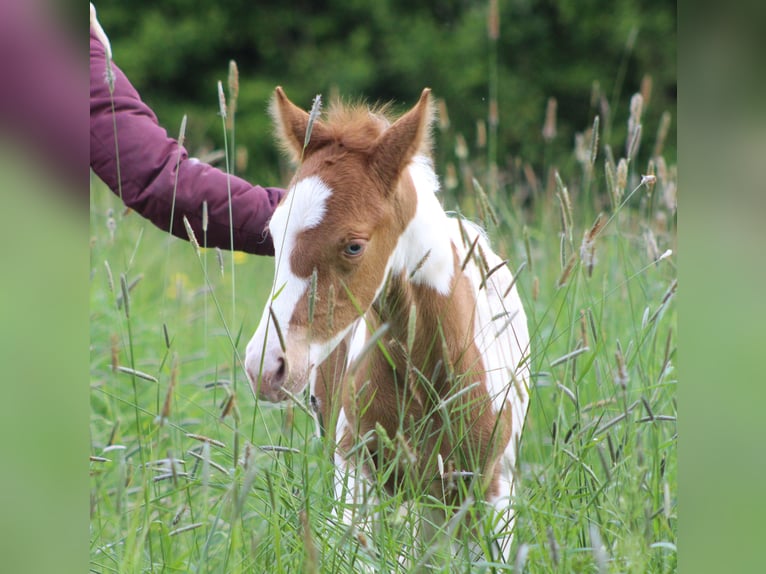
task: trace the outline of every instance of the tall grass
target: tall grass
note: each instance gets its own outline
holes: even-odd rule
[[[91,208],[91,558],[93,572],[353,572],[364,568],[389,572],[430,563],[432,571],[468,571],[464,533],[452,523],[423,549],[416,516],[445,510],[435,499],[419,495],[402,511],[403,496],[377,492],[363,511],[377,517],[373,530],[351,528],[338,517],[344,503],[334,500],[332,446],[319,434],[306,397],[280,408],[256,402],[248,385],[240,385],[242,336],[252,333],[269,298],[274,261],[232,253],[230,267],[219,264],[219,253],[172,238],[122,208],[119,200],[94,179]],[[493,563],[490,557],[473,565],[474,570],[545,572],[674,572],[676,565],[677,488],[675,373],[675,168],[664,163],[660,133],[647,164],[638,165],[642,109],[635,103],[627,142],[604,141],[597,116],[589,119],[572,154],[574,169],[560,171],[551,163],[537,165],[517,158],[495,171],[495,149],[487,153],[481,138],[474,147],[442,122],[439,141],[445,208],[456,209],[487,226],[496,248],[518,274],[517,285],[527,311],[532,342],[531,404],[521,446],[517,475],[515,538],[511,564]],[[391,445],[399,457],[411,456],[405,444]]]

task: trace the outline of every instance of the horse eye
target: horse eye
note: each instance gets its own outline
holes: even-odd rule
[[[358,256],[363,252],[364,248],[363,243],[353,242],[346,245],[344,249],[344,254],[351,256]]]

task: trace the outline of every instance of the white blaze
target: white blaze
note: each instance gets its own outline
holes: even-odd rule
[[[289,323],[296,305],[302,297],[306,296],[311,279],[296,276],[291,268],[290,259],[295,248],[298,236],[304,231],[319,226],[326,211],[327,201],[333,191],[317,176],[310,176],[300,181],[290,190],[289,195],[275,210],[269,223],[269,228],[275,248],[275,275],[270,300],[265,306],[259,326],[247,346],[246,359],[245,363],[248,371],[254,375],[263,372],[275,372],[279,367],[279,359],[282,355],[278,335],[269,311],[270,306],[285,340],[289,337]]]

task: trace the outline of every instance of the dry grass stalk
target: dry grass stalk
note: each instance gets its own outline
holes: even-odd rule
[[[615,167],[611,162],[607,161],[604,163],[606,184],[612,203],[613,210],[616,210],[619,204],[617,192]]]
[[[216,446],[220,448],[225,448],[225,444],[222,442],[207,436],[194,433],[186,433],[187,437],[204,443],[208,443],[212,445]]]
[[[555,139],[557,132],[556,118],[557,108],[557,100],[551,96],[547,101],[545,119],[542,134],[544,140],[549,143]]]
[[[518,278],[520,274],[527,266],[527,262],[523,261],[517,269],[513,276],[512,280],[506,289],[503,295],[503,298],[506,298],[516,283]]]
[[[310,111],[307,126],[303,147],[304,152],[308,144],[313,128],[314,123],[321,113],[322,103],[322,98],[321,94],[317,94],[312,101],[312,107]]]
[[[486,287],[487,282],[489,279],[495,272],[504,267],[508,264],[508,259],[502,261],[494,267],[488,271],[488,272],[483,278],[480,284],[479,289],[480,290]]]
[[[215,250],[217,261],[218,263],[221,276],[223,277],[225,273],[225,269],[224,260],[223,254],[220,248],[216,247]]]
[[[443,98],[438,98],[436,102],[438,113],[437,115],[439,128],[441,131],[445,131],[449,129],[450,125],[450,121],[447,107],[446,103]]]
[[[586,352],[590,351],[589,347],[584,346],[576,349],[558,358],[550,363],[551,368],[561,364],[569,361]]]
[[[490,0],[489,6],[487,26],[488,39],[495,41],[499,39],[499,15],[498,0]]]
[[[523,170],[525,178],[529,186],[531,191],[534,195],[538,194],[539,190],[539,182],[537,177],[532,167],[528,162],[523,165]]]
[[[496,227],[499,225],[499,220],[485,191],[476,178],[473,178],[472,182],[474,187],[475,192],[479,201],[478,205],[482,214],[482,218],[486,225],[487,215],[489,218]]]
[[[239,73],[237,65],[234,60],[230,60],[229,64],[228,75],[229,101],[229,107],[230,113],[228,118],[226,127],[230,130],[233,129],[234,116],[236,112],[238,95],[239,95]]]
[[[642,129],[641,120],[644,104],[644,97],[639,93],[635,93],[631,99],[630,106],[630,113],[628,121],[628,134],[626,148],[626,156],[629,160],[632,159],[637,151]]]
[[[166,348],[170,349],[171,343],[167,326],[166,322],[165,324],[164,322],[162,326],[164,341],[166,345]]]
[[[556,284],[557,288],[563,287],[567,282],[570,276],[575,264],[577,259],[575,254],[573,252],[569,258]]]
[[[677,289],[677,279],[674,279],[671,284],[666,291],[657,309],[654,313],[649,320],[649,323],[653,323],[658,317],[662,310],[663,310],[670,299],[673,296]]]
[[[666,111],[662,114],[657,132],[653,154],[654,157],[660,157],[663,151],[672,118],[670,111]]]
[[[620,343],[618,340],[615,356],[617,367],[615,375],[615,383],[619,385],[622,389],[626,389],[627,385],[629,381],[629,377]]]
[[[617,165],[616,180],[616,185],[615,204],[618,205],[621,203],[627,185],[628,173],[628,166],[626,158],[621,158]]]
[[[452,162],[448,162],[446,166],[446,170],[444,182],[446,190],[453,190],[457,188],[458,184],[457,172],[455,167]]]
[[[645,74],[642,78],[640,86],[640,93],[642,98],[642,102],[644,107],[648,107],[651,97],[653,85],[653,80],[651,75]]]
[[[597,156],[598,151],[599,135],[599,129],[600,119],[598,115],[596,115],[593,122],[592,131],[590,151],[590,156],[589,158],[591,169],[595,163]]]
[[[175,353],[172,364],[170,380],[160,415],[157,420],[157,421],[161,427],[168,419],[170,415],[171,404],[173,392],[177,382],[178,374],[178,355]]]
[[[431,255],[431,249],[429,249],[419,261],[410,273],[408,279],[412,280],[415,275],[421,270],[423,266]]]
[[[171,521],[171,526],[175,526],[180,520],[183,515],[188,508],[188,503],[183,503],[185,504],[181,505],[174,515],[173,519]]]
[[[554,175],[557,187],[557,194],[562,212],[564,231],[571,242],[571,231],[573,224],[573,212],[570,198],[567,187],[564,185],[562,180],[558,171],[555,171]]]
[[[169,536],[175,536],[184,532],[196,529],[202,526],[204,526],[204,522],[198,522],[173,530],[168,533]]]
[[[227,113],[226,100],[221,80],[217,82],[217,87],[219,103],[219,113],[222,118],[227,119]]]
[[[136,276],[127,286],[128,293],[131,293],[138,283],[143,279],[144,275],[141,273]],[[123,301],[123,295],[118,295],[116,300],[117,308],[121,308]]]
[[[468,150],[467,145],[465,139],[462,134],[458,133],[455,137],[455,153],[456,157],[462,161],[466,160],[468,156]]]
[[[124,307],[126,318],[130,318],[130,307],[129,290],[128,288],[125,274],[120,274],[120,283],[122,296],[122,300],[124,303]],[[118,309],[119,307],[119,301],[118,303]]]
[[[581,339],[583,347],[588,348],[588,341],[587,326],[586,313],[584,309],[580,311],[580,323]]]
[[[181,123],[179,131],[178,141],[178,145],[182,147],[185,142],[186,131],[187,125],[187,115],[184,113]]]
[[[597,261],[595,253],[595,240],[601,230],[605,224],[605,219],[602,212],[600,213],[590,230],[585,232],[580,248],[580,257],[589,277],[591,277],[595,265]]]
[[[461,264],[461,271],[464,271],[466,266],[470,260],[481,236],[477,235],[472,243]]]
[[[123,366],[118,366],[117,371],[127,374],[132,375],[145,380],[157,383],[159,379],[147,373],[138,370]]]
[[[629,144],[627,152],[627,158],[632,161],[638,150],[640,143],[642,128],[640,123],[635,129],[631,138]]]
[[[224,400],[221,410],[221,414],[219,420],[223,421],[228,415],[233,413],[234,419],[237,420],[239,419],[238,413],[238,409],[236,407],[236,396],[234,393],[230,393]]]
[[[577,404],[577,399],[573,391],[561,383],[557,381],[555,386],[560,390],[571,400],[572,403],[576,408]]]
[[[225,475],[228,476],[230,475],[229,471],[221,465],[211,460],[208,460],[207,463],[213,468]],[[204,456],[193,449],[187,450],[187,453],[194,458],[202,462],[205,462]]]
[[[487,143],[487,134],[486,125],[484,121],[479,118],[476,122],[476,142],[477,148],[482,149],[486,147]]]
[[[659,263],[660,257],[661,256],[654,233],[652,232],[651,228],[647,227],[643,230],[643,235],[646,246],[647,251],[647,255],[650,261],[654,262],[655,264]]]
[[[286,351],[286,347],[284,337],[280,326],[277,318],[274,312],[272,307],[270,305],[269,310],[269,314],[272,321],[275,327],[275,328],[282,353]]]
[[[183,217],[183,222],[188,236],[190,241],[197,251],[199,253],[200,246],[188,219],[185,214]]]

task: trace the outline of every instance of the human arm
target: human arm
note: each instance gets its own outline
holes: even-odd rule
[[[182,220],[185,215],[199,241],[203,238],[202,219],[203,202],[207,201],[208,219],[206,241],[208,246],[239,250],[262,255],[273,255],[273,243],[266,229],[269,219],[284,192],[280,189],[252,185],[246,181],[188,156],[188,152],[160,126],[154,113],[142,100],[123,72],[112,62],[114,90],[112,94],[106,77],[107,58],[104,46],[91,25],[90,37],[90,165],[94,172],[130,207],[159,227],[181,238],[189,239]],[[230,227],[229,188],[231,192],[231,215],[234,224]],[[234,233],[231,246],[230,228]]]

